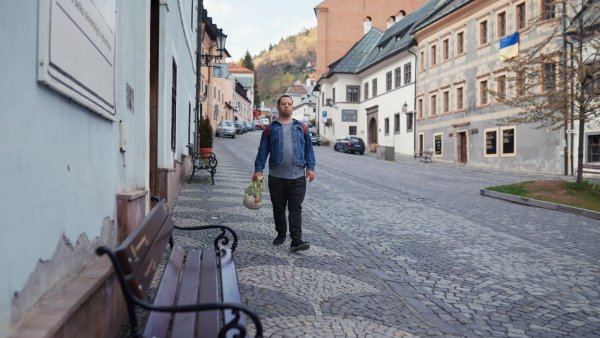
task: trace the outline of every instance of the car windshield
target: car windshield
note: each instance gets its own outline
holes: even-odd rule
[[[222,124],[220,125],[225,126],[229,126],[229,127],[233,125],[233,124],[232,122],[224,121],[220,123]]]
[[[318,134],[314,132],[310,132],[311,136],[315,137],[319,135]]]

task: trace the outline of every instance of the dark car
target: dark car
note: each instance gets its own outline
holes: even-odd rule
[[[240,121],[236,121],[234,122],[235,126],[235,129],[237,134],[243,134],[244,132],[245,127]]]
[[[250,121],[246,121],[245,123],[247,127],[248,132],[249,131],[253,131],[251,132],[255,131],[255,127],[253,123]]]
[[[314,132],[310,132],[311,136],[312,144],[320,146],[322,141],[321,140],[320,135]]]
[[[349,136],[336,140],[334,147],[334,151],[341,151],[353,153],[357,152],[363,155],[365,150],[365,144],[362,138]]]

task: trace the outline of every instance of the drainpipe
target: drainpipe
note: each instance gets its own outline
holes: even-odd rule
[[[414,134],[413,143],[413,154],[417,154],[417,147],[416,149],[417,143],[417,134],[416,125],[417,121],[416,100],[416,80],[418,69],[417,61],[418,61],[417,55],[410,50],[408,47],[407,51],[415,56],[415,63],[414,78],[415,76],[414,84],[414,88],[413,109],[413,136]]]
[[[570,47],[571,83],[570,90],[570,96],[571,100],[570,105],[570,130],[573,131],[574,129],[574,103],[573,96],[574,92],[573,73],[574,60],[573,59],[574,46],[571,42],[567,41],[567,36],[563,36],[563,47],[566,52],[568,44]],[[567,148],[569,155],[565,154],[565,175],[568,175],[568,162],[570,158],[570,171],[571,175],[574,175],[573,151],[574,149],[574,133],[570,133],[570,141]],[[563,3],[562,6],[563,7],[562,12],[563,18],[562,22],[563,26],[563,35],[566,29],[566,3]],[[565,120],[565,133],[569,123]],[[565,135],[565,142],[569,135]],[[564,60],[565,65],[568,60]]]

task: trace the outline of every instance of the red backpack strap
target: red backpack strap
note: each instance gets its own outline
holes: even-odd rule
[[[302,124],[304,131],[305,135],[308,134],[308,129],[307,125],[301,122],[300,123]]]
[[[269,129],[270,125],[266,125],[268,126],[265,126],[264,132],[266,136],[269,136]]]

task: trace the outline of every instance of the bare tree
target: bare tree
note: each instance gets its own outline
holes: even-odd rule
[[[535,19],[531,26],[544,25],[554,21],[553,30],[540,42],[520,52],[518,56],[506,60],[507,77],[498,77],[495,90],[489,90],[499,103],[518,108],[516,114],[499,120],[500,125],[519,124],[536,124],[535,128],[573,129],[574,123],[578,123],[577,175],[576,182],[581,184],[584,149],[584,133],[586,123],[600,116],[600,101],[598,97],[600,90],[600,27],[599,22],[600,0],[568,0],[560,1],[546,2],[540,17]]]

